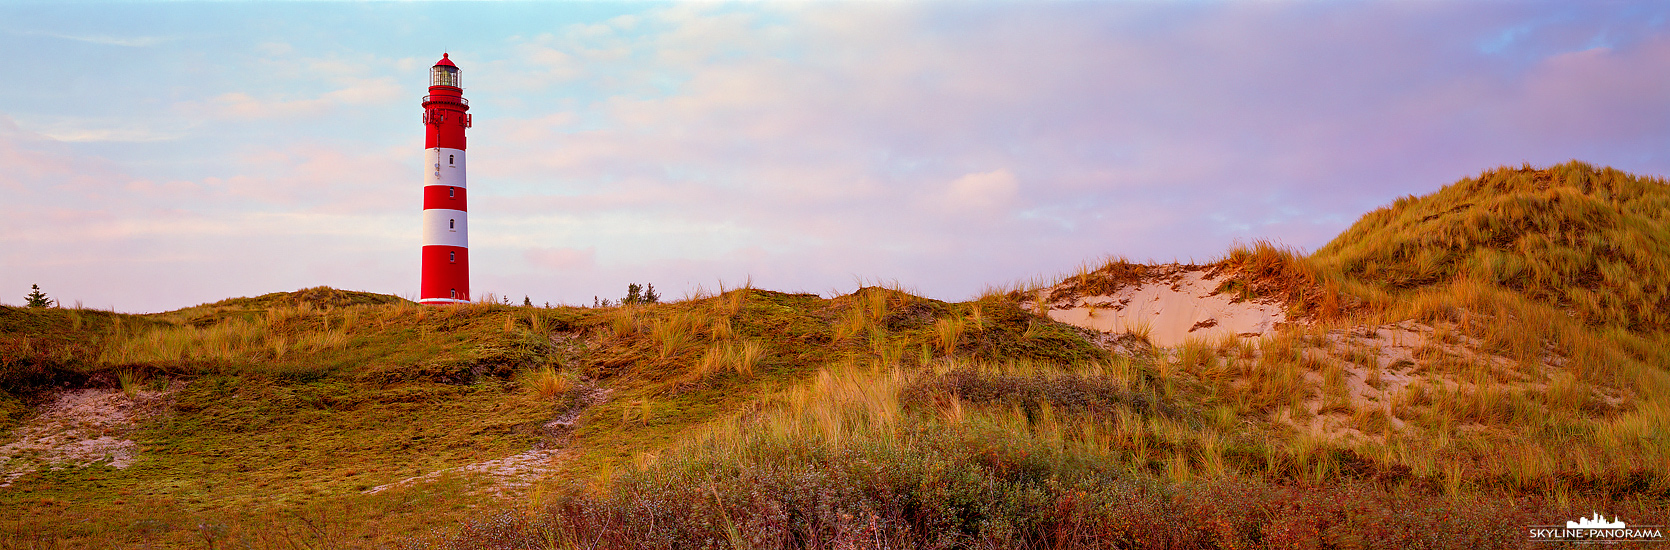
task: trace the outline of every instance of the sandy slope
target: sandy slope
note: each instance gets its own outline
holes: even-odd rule
[[[16,479],[42,468],[60,469],[68,467],[82,468],[101,463],[120,469],[129,467],[138,456],[139,446],[128,437],[142,418],[154,413],[169,392],[140,391],[131,396],[114,389],[82,389],[62,393],[11,434],[16,438],[0,447],[0,487],[9,487]]]
[[[1049,304],[1048,315],[1055,320],[1108,333],[1148,332],[1149,341],[1158,346],[1173,347],[1191,338],[1215,341],[1227,335],[1255,337],[1271,332],[1277,325],[1286,321],[1285,307],[1277,300],[1240,300],[1238,296],[1214,292],[1220,283],[1205,269],[1177,266],[1141,283],[1127,285],[1110,295],[1086,296],[1060,303]]]

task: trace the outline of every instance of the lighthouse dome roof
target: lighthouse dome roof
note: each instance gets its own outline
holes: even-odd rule
[[[437,62],[434,66],[439,66],[456,67],[456,65],[452,62],[450,60],[447,53],[443,53],[442,59]]]

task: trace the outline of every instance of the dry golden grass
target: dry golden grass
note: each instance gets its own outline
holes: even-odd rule
[[[877,329],[875,323],[885,317],[895,307],[902,305],[907,295],[900,291],[881,287],[865,287],[844,298],[845,307],[835,322],[834,330],[837,341],[871,336]]]
[[[141,389],[146,381],[144,375],[131,369],[122,369],[117,371],[118,382],[123,393],[130,398],[136,396]]]
[[[655,344],[659,357],[663,359],[679,355],[690,349],[697,341],[699,337],[698,329],[704,320],[700,313],[684,310],[658,316],[650,322],[650,339]]]
[[[715,342],[709,345],[698,362],[694,374],[698,378],[729,371],[742,376],[752,375],[763,354],[763,347],[759,342],[752,340],[736,341]]]
[[[1506,169],[1457,184],[1431,197],[1408,199],[1369,217],[1312,258],[1263,241],[1237,248],[1216,266],[1234,271],[1222,291],[1285,296],[1307,323],[1254,341],[1187,342],[1154,367],[1161,377],[1177,377],[1199,387],[1229,413],[1282,439],[1304,436],[1294,446],[1347,447],[1441,478],[1449,489],[1459,491],[1480,479],[1545,480],[1562,472],[1626,471],[1649,463],[1660,478],[1669,476],[1670,443],[1646,434],[1670,423],[1664,407],[1646,405],[1670,398],[1670,341],[1665,320],[1630,304],[1658,304],[1670,267],[1665,251],[1670,200],[1662,181],[1570,164],[1543,171]],[[1142,276],[1144,268],[1115,260],[1096,270],[1080,269],[1052,287],[1083,292],[1095,285],[1115,285]],[[1179,480],[1212,465],[1209,455],[1186,469],[1176,460],[1167,463]],[[1608,252],[1582,248],[1602,242],[1614,243]],[[1594,230],[1595,240],[1565,232]],[[1636,284],[1619,279],[1624,272],[1636,272]],[[1407,357],[1386,350],[1407,344]],[[1312,464],[1313,473],[1329,471],[1328,464]],[[1613,204],[1611,214],[1593,205]],[[1478,196],[1489,204],[1468,206]],[[1399,328],[1416,322],[1422,331]]]
[[[684,453],[713,453],[742,460],[763,447],[885,449],[904,457],[923,449],[911,446],[939,433],[971,434],[968,445],[1013,446],[1041,471],[1089,464],[1124,469],[1130,476],[1188,485],[1228,478],[1298,479],[1325,485],[1345,477],[1388,474],[1387,487],[1534,498],[1589,498],[1613,489],[1649,497],[1670,489],[1670,344],[1662,319],[1636,302],[1658,307],[1663,223],[1649,187],[1664,184],[1570,166],[1548,171],[1490,173],[1430,197],[1406,200],[1373,215],[1312,258],[1263,241],[1235,249],[1213,268],[1225,270],[1226,293],[1285,297],[1304,321],[1262,338],[1190,341],[1168,352],[1094,363],[971,359],[970,333],[983,344],[1006,333],[1029,346],[1072,340],[1047,319],[1016,314],[1016,301],[1047,305],[1042,285],[1018,285],[972,304],[932,304],[933,317],[911,325],[922,300],[894,289],[868,288],[791,313],[782,295],[739,288],[674,304],[585,311],[572,317],[546,317],[485,302],[446,308],[387,305],[275,303],[209,323],[183,313],[169,327],[113,328],[99,352],[101,364],[133,364],[197,359],[237,361],[312,361],[323,351],[345,351],[373,331],[405,330],[427,338],[462,328],[501,339],[526,327],[544,342],[554,322],[600,347],[575,369],[622,388],[591,420],[608,427],[608,441],[633,440],[621,460],[600,466],[652,468]],[[1141,278],[1148,268],[1115,258],[1092,270],[1088,264],[1053,287],[1088,293]],[[575,374],[542,367],[521,374],[527,392],[547,399],[573,388]],[[973,372],[988,383],[989,393],[948,391],[943,380]],[[1126,400],[1097,408],[1076,407],[1069,401],[1083,395],[1124,395]],[[793,338],[777,328],[800,322]],[[68,326],[98,322],[91,313]]]
[[[747,302],[752,290],[751,286],[733,290],[721,294],[721,302],[723,314],[727,316],[734,316],[740,314],[744,306]]]
[[[558,372],[553,368],[548,366],[539,369],[524,371],[519,375],[520,380],[524,386],[538,398],[542,400],[547,400],[566,394],[574,388],[575,383],[573,379]]]
[[[1152,330],[1152,322],[1148,320],[1142,320],[1134,322],[1128,324],[1127,334],[1134,336],[1144,342],[1151,342]]]
[[[1670,327],[1670,223],[1670,196],[1662,179],[1635,176],[1608,168],[1598,169],[1578,161],[1542,169],[1502,167],[1455,183],[1429,196],[1405,198],[1370,213],[1313,256],[1319,268],[1398,291],[1462,280],[1486,282],[1571,311],[1584,323],[1660,331]]]
[[[730,317],[716,317],[709,320],[707,331],[710,339],[715,340],[729,340],[737,337]]]
[[[620,306],[610,313],[608,326],[612,331],[614,335],[624,337],[636,335],[641,329],[641,321],[639,317],[639,306]]]
[[[964,321],[960,318],[948,318],[938,319],[934,325],[935,344],[941,353],[949,355],[955,351],[964,331]]]
[[[977,331],[986,329],[988,325],[988,320],[985,314],[985,308],[979,301],[968,304],[963,318],[967,324],[971,326]]]
[[[910,372],[880,361],[866,362],[849,361],[829,365],[807,385],[791,388],[766,399],[757,413],[715,424],[690,440],[687,448],[709,452],[746,453],[763,438],[785,445],[910,445],[898,435],[905,430],[921,430],[923,420],[1007,434],[1036,447],[1074,456],[1096,457],[1108,464],[1124,464],[1148,476],[1152,464],[1160,464],[1160,474],[1179,482],[1233,476],[1237,466],[1226,454],[1231,437],[1215,426],[1239,427],[1232,419],[1201,427],[1190,421],[1119,408],[1103,419],[1061,409],[1049,400],[1003,404],[975,404],[952,394],[938,394],[927,401],[926,417],[915,416],[900,398],[934,376],[933,372]],[[1014,380],[1070,380],[1092,377],[1099,380],[1125,381],[1129,390],[1144,393],[1142,377],[1131,371],[1137,367],[1126,361],[1068,367],[1024,362],[982,363],[948,360],[935,370],[976,372]]]
[[[1291,442],[1290,455],[1307,452],[1303,445],[1348,449],[1410,468],[1413,475],[1435,477],[1450,491],[1475,491],[1504,479],[1524,490],[1576,472],[1596,477],[1638,470],[1648,464],[1658,483],[1667,483],[1670,446],[1649,434],[1670,425],[1670,411],[1638,396],[1666,396],[1670,381],[1661,367],[1630,360],[1580,322],[1529,310],[1500,311],[1508,325],[1458,324],[1449,331],[1432,331],[1424,336],[1435,342],[1402,364],[1335,337],[1342,329],[1326,325],[1296,328],[1264,339],[1256,346],[1185,344],[1156,372],[1192,381],[1220,404],[1214,416],[1232,414],[1257,432]],[[1492,330],[1504,338],[1542,333],[1549,352],[1530,365],[1487,352]],[[1547,308],[1506,293],[1502,307]],[[1336,466],[1313,462],[1310,475],[1322,476]],[[1565,355],[1570,345],[1600,356]],[[1413,373],[1406,383],[1388,372]],[[1511,354],[1517,347],[1503,344],[1496,351]],[[1177,477],[1194,473],[1175,465]],[[1382,311],[1394,319],[1407,311]],[[1610,368],[1592,368],[1604,360]],[[1211,460],[1192,462],[1197,469]]]
[[[171,361],[185,359],[212,359],[227,360],[245,358],[273,348],[274,342],[282,341],[285,337],[272,331],[273,320],[270,316],[266,323],[234,320],[206,327],[181,326],[155,329],[130,337],[117,336],[115,341],[105,347],[99,360],[108,363],[138,363]]]

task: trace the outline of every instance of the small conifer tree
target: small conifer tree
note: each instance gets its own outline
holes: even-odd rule
[[[524,297],[524,301],[523,306],[527,307],[531,307],[533,305],[529,296],[525,295]]]
[[[620,305],[641,304],[653,304],[658,303],[660,296],[653,288],[653,284],[643,285],[635,283],[629,283],[627,295],[620,300]]]
[[[38,284],[32,284],[32,292],[26,296],[26,306],[32,308],[40,308],[51,307],[55,301],[51,299],[39,289]]]

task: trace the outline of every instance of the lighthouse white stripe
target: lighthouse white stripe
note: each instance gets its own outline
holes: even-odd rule
[[[423,211],[423,246],[444,245],[463,247],[467,248],[468,234],[466,212],[449,209],[428,209]]]
[[[465,151],[461,149],[445,148],[437,148],[426,149],[425,158],[425,185],[443,185],[461,187],[467,187],[467,183],[465,163]]]

